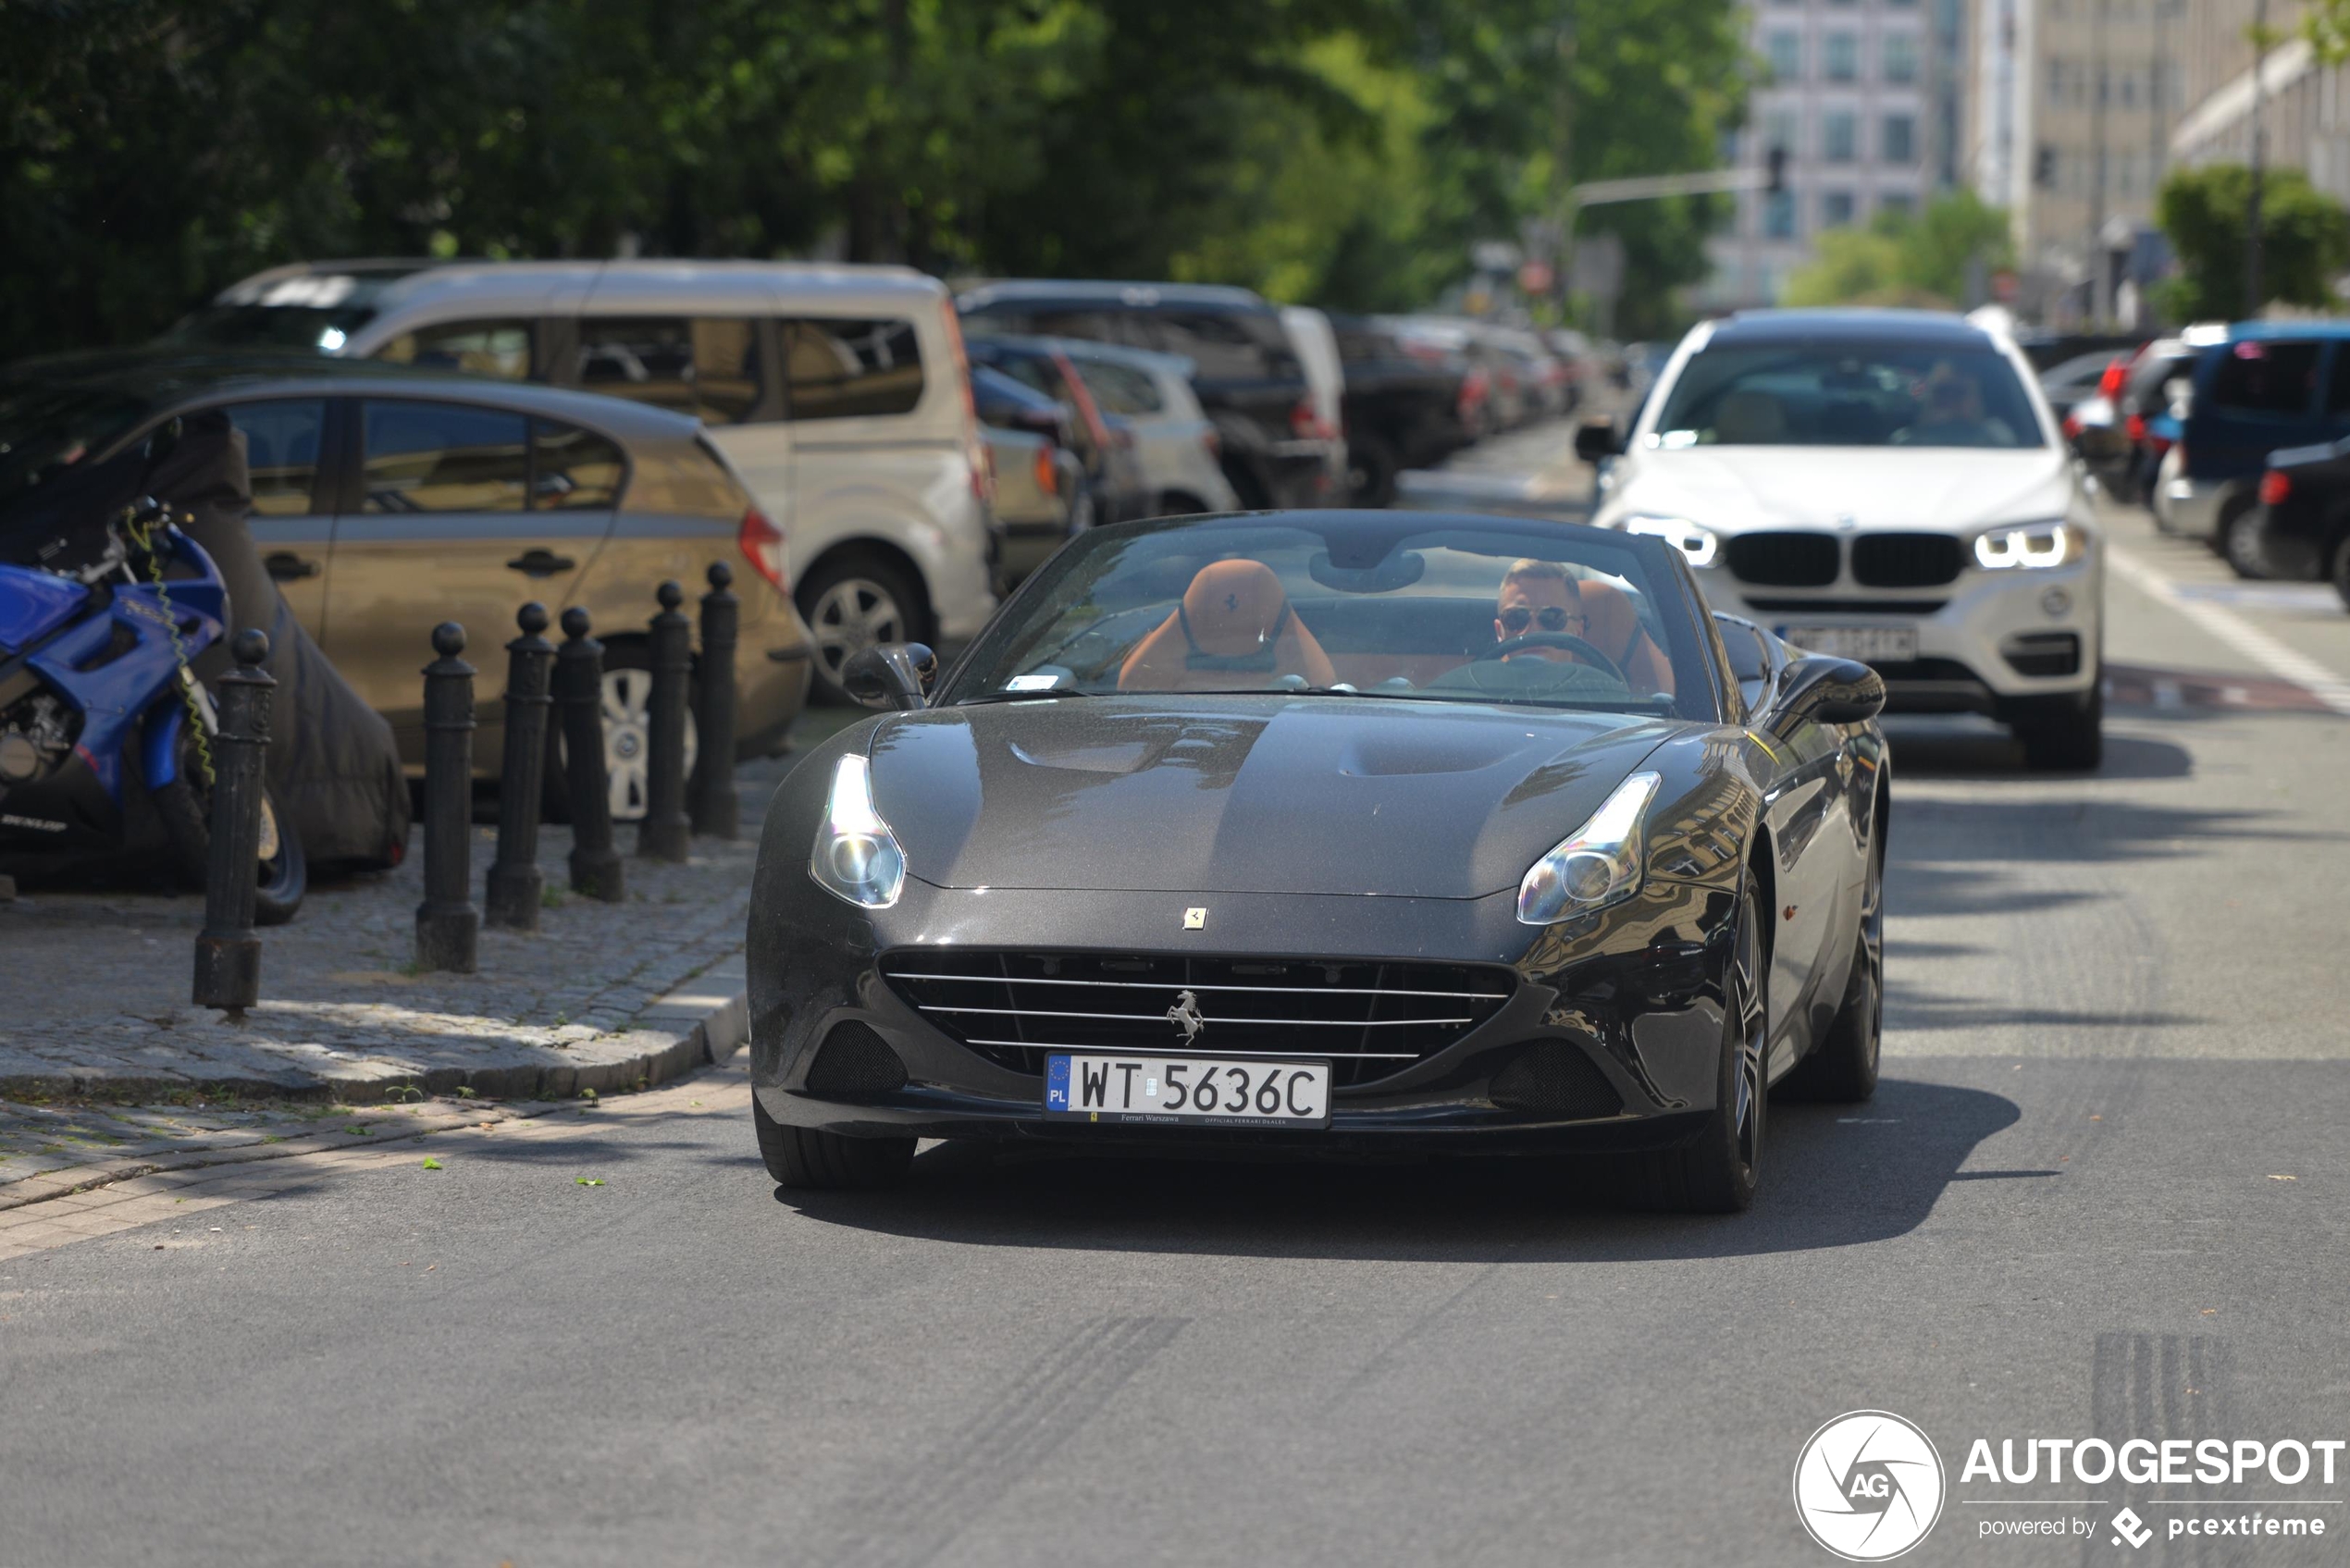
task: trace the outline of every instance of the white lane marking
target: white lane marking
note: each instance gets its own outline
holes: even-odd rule
[[[2221,606],[2185,596],[2171,580],[2125,549],[2109,546],[2108,562],[2115,574],[2263,666],[2271,673],[2302,687],[2334,712],[2350,718],[2350,681],[2272,637]]]

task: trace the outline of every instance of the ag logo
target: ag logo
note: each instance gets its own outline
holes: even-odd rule
[[[1874,1562],[1898,1557],[1920,1542],[1936,1524],[1945,1500],[1945,1474],[1937,1451],[1923,1431],[1900,1416],[1879,1411],[1859,1411],[1838,1416],[1817,1430],[1803,1446],[1794,1472],[1794,1497],[1805,1530],[1826,1550],[1849,1562]]]

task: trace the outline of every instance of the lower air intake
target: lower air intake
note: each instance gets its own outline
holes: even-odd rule
[[[1583,1048],[1566,1041],[1533,1043],[1521,1050],[1493,1080],[1490,1096],[1498,1108],[1542,1115],[1568,1120],[1600,1119],[1616,1116],[1624,1110],[1621,1096]]]
[[[901,1089],[909,1080],[905,1067],[894,1050],[870,1027],[853,1019],[835,1026],[825,1038],[805,1082],[808,1092],[823,1094],[876,1094]]]

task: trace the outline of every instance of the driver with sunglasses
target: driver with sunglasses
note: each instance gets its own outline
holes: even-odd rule
[[[1515,561],[1507,571],[1500,587],[1494,630],[1496,642],[1504,642],[1539,632],[1559,634],[1588,639],[1590,621],[1583,607],[1578,585],[1560,563],[1532,558]],[[1507,655],[1505,659],[1538,659],[1553,662],[1574,662],[1574,654],[1561,646],[1533,646]]]

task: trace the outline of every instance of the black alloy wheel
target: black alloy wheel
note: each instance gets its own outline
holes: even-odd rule
[[[796,1189],[843,1191],[874,1190],[896,1185],[907,1173],[918,1141],[911,1137],[859,1138],[790,1126],[773,1121],[754,1095],[753,1118],[761,1154],[770,1178],[779,1186]]]
[[[1880,816],[1869,865],[1851,972],[1839,1010],[1821,1044],[1782,1082],[1778,1093],[1790,1098],[1848,1104],[1870,1100],[1877,1086],[1881,1056],[1883,997],[1883,942],[1884,821]]]
[[[795,598],[813,638],[815,699],[831,706],[855,705],[839,680],[847,659],[875,645],[920,639],[917,623],[920,600],[915,586],[895,564],[875,555],[853,553],[829,559],[799,585]]]
[[[1768,1101],[1764,1055],[1767,1038],[1767,968],[1762,952],[1760,907],[1750,879],[1742,890],[1734,951],[1724,980],[1724,1033],[1716,1104],[1695,1136],[1681,1145],[1639,1155],[1629,1196],[1636,1207],[1673,1212],[1725,1214],[1744,1211],[1750,1205],[1756,1190],[1766,1130]]]

